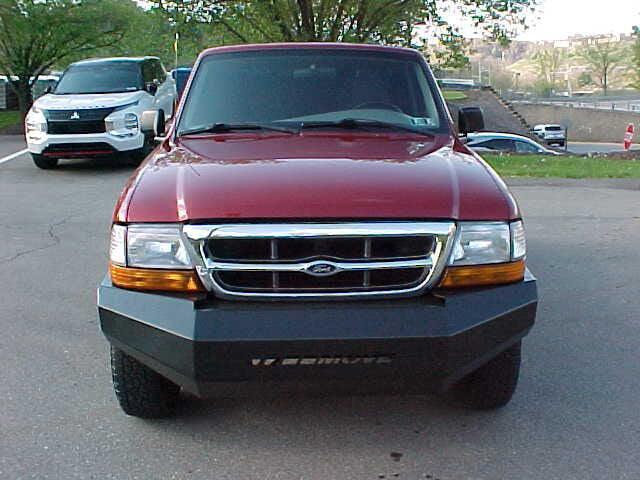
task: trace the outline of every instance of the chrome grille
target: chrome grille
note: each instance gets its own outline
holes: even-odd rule
[[[374,222],[364,223],[245,224],[211,225],[186,225],[183,230],[198,260],[198,271],[205,285],[221,297],[288,298],[358,297],[362,296],[403,295],[419,292],[431,286],[443,270],[455,228],[452,222]]]

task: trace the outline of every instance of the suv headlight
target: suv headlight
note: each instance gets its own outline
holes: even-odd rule
[[[524,226],[522,220],[510,223],[502,222],[461,222],[458,227],[458,231],[452,251],[448,267],[441,283],[442,287],[447,288],[502,284],[520,281],[524,278],[525,267],[526,245]]]
[[[136,114],[134,113],[126,113],[124,119],[124,125],[126,129],[131,130],[137,130],[138,128],[138,118]]]
[[[43,111],[34,105],[28,113],[25,119],[25,129],[27,138],[31,140],[38,140],[42,138],[47,131],[47,121]]]
[[[136,106],[139,102],[134,102],[132,103],[115,108],[111,114],[105,118],[105,127],[107,132],[111,135],[122,138],[135,136],[138,132],[139,128],[139,120],[137,114],[132,111],[125,113],[126,110]]]
[[[179,225],[165,225],[140,224],[126,226],[114,225],[111,232],[110,253],[110,270],[112,282],[118,287],[143,290],[156,290],[190,292],[203,291],[202,287],[191,260]]]

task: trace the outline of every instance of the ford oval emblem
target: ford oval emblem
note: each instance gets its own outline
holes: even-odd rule
[[[307,273],[314,276],[321,277],[332,275],[339,272],[339,267],[333,264],[324,262],[319,262],[311,265],[307,267],[306,272]]]

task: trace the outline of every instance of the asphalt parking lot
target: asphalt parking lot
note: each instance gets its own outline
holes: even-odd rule
[[[111,162],[67,161],[57,171],[38,171],[25,154],[0,166],[0,346],[0,478],[103,479],[431,479],[640,479],[640,380],[640,298],[638,285],[640,278],[640,181],[510,181],[528,220],[529,266],[540,279],[539,322],[524,345],[524,365],[519,389],[511,405],[497,412],[472,412],[446,405],[435,397],[416,395],[292,394],[266,398],[187,399],[175,419],[149,422],[124,416],[118,407],[111,388],[107,344],[98,329],[94,291],[105,272],[108,230],[113,203],[132,169]],[[0,158],[25,147],[18,137],[0,137]]]

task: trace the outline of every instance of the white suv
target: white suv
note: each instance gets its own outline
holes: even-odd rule
[[[81,61],[70,65],[64,73],[53,91],[35,101],[26,118],[25,127],[28,149],[36,165],[42,169],[56,168],[59,158],[91,157],[123,154],[133,159],[142,159],[154,141],[140,130],[140,121],[143,111],[154,110],[159,112],[160,121],[164,122],[173,115],[176,98],[176,88],[174,80],[166,72],[159,59],[155,57],[138,58],[112,58]]]
[[[556,145],[560,147],[565,147],[567,139],[566,130],[561,125],[543,124],[534,126],[532,132],[548,146]]]

